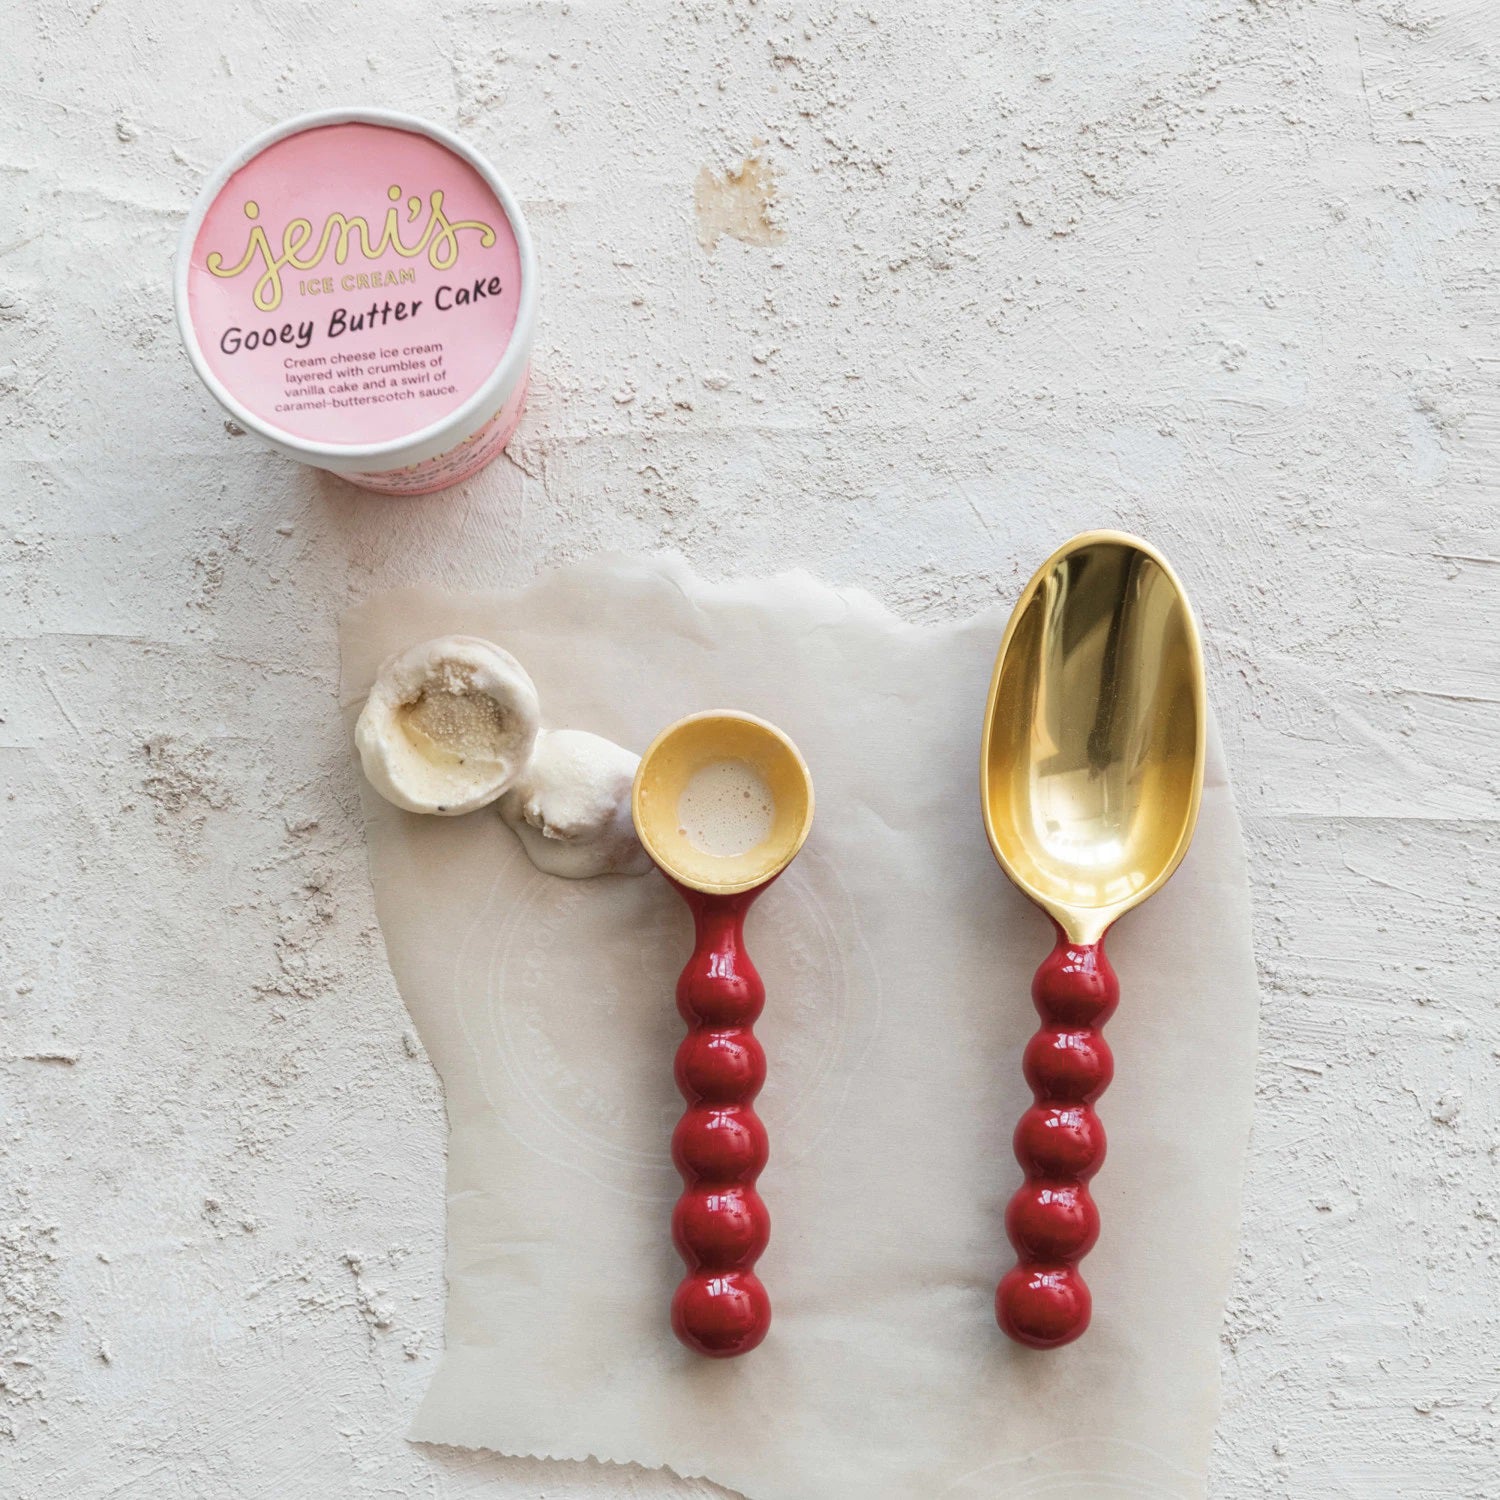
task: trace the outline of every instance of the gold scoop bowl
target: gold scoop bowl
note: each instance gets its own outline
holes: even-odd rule
[[[1023,592],[1003,636],[989,694],[980,766],[981,803],[990,844],[1006,876],[1055,923],[1057,945],[1038,970],[1031,991],[1043,1024],[1026,1049],[1023,1068],[1035,1100],[1015,1131],[1014,1148],[1026,1178],[1006,1209],[1006,1229],[1019,1261],[997,1288],[996,1316],[1007,1335],[1034,1348],[1053,1348],[1077,1338],[1088,1325],[1093,1301],[1076,1265],[1098,1240],[1099,1217],[1087,1185],[1105,1157],[1105,1135],[1092,1106],[1113,1077],[1113,1059],[1100,1030],[1118,1003],[1118,983],[1104,951],[1104,935],[1117,919],[1155,893],[1181,863],[1194,833],[1201,795],[1206,729],[1206,701],[1201,641],[1189,602],[1173,570],[1153,546],[1119,532],[1097,531],[1077,536],[1047,558]]]

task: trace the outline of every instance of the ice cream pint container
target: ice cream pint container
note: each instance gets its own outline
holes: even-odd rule
[[[536,255],[517,201],[486,161],[448,131],[384,110],[326,111],[287,121],[244,146],[208,183],[184,227],[175,268],[175,308],[184,343],[198,374],[236,423],[285,455],[386,494],[424,494],[463,481],[499,454],[515,430],[524,399],[538,302]]]

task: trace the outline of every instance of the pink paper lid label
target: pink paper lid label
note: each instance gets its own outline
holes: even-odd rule
[[[449,415],[479,390],[501,360],[516,325],[521,289],[520,255],[514,230],[496,193],[475,168],[438,140],[393,126],[351,122],[315,127],[272,143],[232,175],[211,203],[194,242],[188,274],[188,312],[203,358],[232,398],[262,422],[298,439],[362,446],[405,438]]]

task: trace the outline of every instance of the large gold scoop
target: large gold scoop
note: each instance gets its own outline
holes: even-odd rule
[[[1020,1262],[1000,1281],[996,1314],[1007,1335],[1032,1347],[1053,1348],[1077,1338],[1089,1324],[1092,1298],[1076,1266],[1098,1239],[1099,1215],[1086,1185],[1103,1160],[1106,1139],[1092,1105],[1111,1080],[1114,1063],[1100,1030],[1118,1002],[1118,983],[1104,951],[1104,934],[1119,917],[1155,893],[1181,863],[1193,835],[1201,796],[1206,723],[1203,653],[1192,610],[1172,569],[1153,547],[1128,535],[1101,531],[1078,535],[1045,561],[1020,597],[1001,644],[989,695],[980,770],[983,815],[993,852],[1010,880],[1053,919],[1058,942],[1033,979],[1032,995],[1043,1024],[1026,1049],[1023,1066],[1035,1100],[1017,1127],[1013,1146],[1027,1179],[1008,1204],[1005,1226]]]

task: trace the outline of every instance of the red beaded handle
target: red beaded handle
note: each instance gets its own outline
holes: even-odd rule
[[[694,913],[696,948],[678,980],[677,1005],[689,1029],[676,1054],[675,1077],[688,1106],[673,1135],[672,1156],[685,1184],[672,1216],[672,1237],[688,1269],[672,1300],[672,1329],[686,1346],[708,1357],[725,1358],[749,1352],[764,1339],[772,1316],[768,1294],[752,1269],[769,1241],[770,1215],[754,1184],[769,1155],[767,1134],[752,1105],[765,1079],[765,1057],[752,1029],[764,1003],[764,985],[744,948],[743,925],[747,910],[764,886],[734,896],[712,895],[677,886]]]
[[[1093,1302],[1076,1265],[1098,1241],[1099,1214],[1086,1184],[1103,1162],[1106,1146],[1104,1130],[1092,1106],[1113,1078],[1113,1057],[1100,1031],[1119,1001],[1118,982],[1102,943],[1075,944],[1058,928],[1056,947],[1035,973],[1031,995],[1043,1023],[1026,1048],[1022,1067],[1035,1099],[1014,1131],[1014,1151],[1027,1179],[1010,1200],[1004,1222],[1019,1263],[999,1282],[995,1314],[1005,1334],[1032,1348],[1054,1348],[1076,1339],[1088,1326]]]

